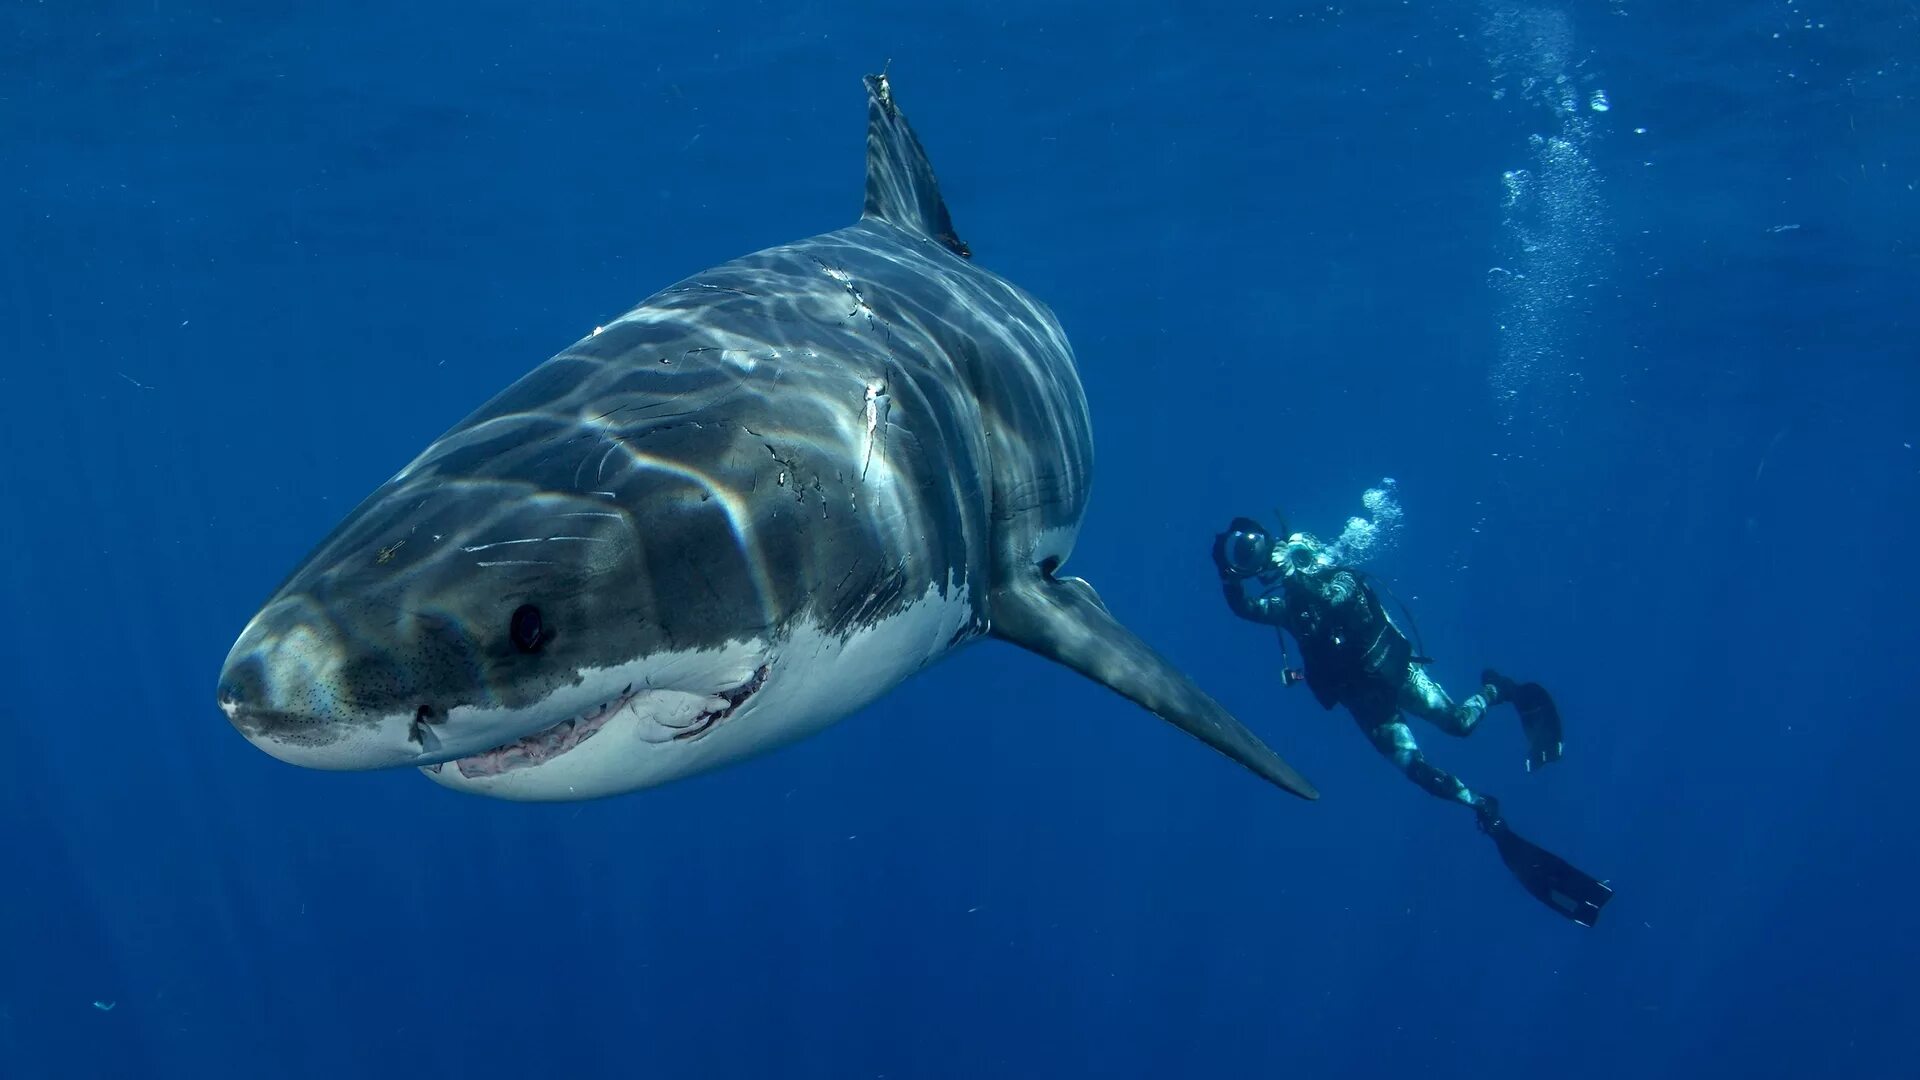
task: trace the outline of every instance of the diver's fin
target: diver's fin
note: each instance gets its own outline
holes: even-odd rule
[[[1528,892],[1572,921],[1590,927],[1595,924],[1602,908],[1612,898],[1612,890],[1606,885],[1574,867],[1563,859],[1515,834],[1505,822],[1496,820],[1486,830],[1495,842],[1502,860]]]
[[[1109,614],[1090,584],[1078,578],[1053,578],[1034,571],[1030,577],[998,586],[991,595],[991,625],[993,635],[1060,663],[1112,689],[1196,737],[1277,786],[1306,799],[1318,798],[1317,790],[1233,716]]]
[[[1513,688],[1510,699],[1519,712],[1522,728],[1529,746],[1526,768],[1529,772],[1561,759],[1563,750],[1562,722],[1556,706],[1548,692],[1537,683],[1524,683]]]
[[[1482,682],[1494,691],[1499,701],[1513,704],[1519,713],[1523,732],[1530,748],[1525,764],[1527,772],[1557,761],[1562,757],[1563,740],[1561,719],[1556,706],[1548,692],[1537,683],[1520,683],[1490,668],[1482,672]]]
[[[867,141],[867,171],[863,218],[876,218],[936,241],[962,257],[971,257],[970,249],[956,234],[929,160],[909,123],[894,101],[886,73],[864,77],[869,96],[869,129]]]

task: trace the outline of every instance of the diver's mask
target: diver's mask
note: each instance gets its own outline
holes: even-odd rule
[[[1284,574],[1314,574],[1322,568],[1332,564],[1332,560],[1309,534],[1295,532],[1287,541],[1275,560]]]
[[[1273,570],[1272,537],[1258,522],[1245,518],[1235,518],[1227,531],[1216,535],[1214,557],[1222,572],[1237,577],[1253,577]]]

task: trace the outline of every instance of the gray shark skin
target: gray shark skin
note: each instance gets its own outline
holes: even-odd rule
[[[798,739],[858,710],[928,664],[984,635],[1013,642],[1099,680],[1289,791],[1313,799],[1311,785],[1109,614],[1086,582],[1055,576],[1075,543],[1089,491],[1093,438],[1068,339],[1049,309],[975,263],[954,230],[931,169],[884,76],[869,76],[868,183],[862,219],[847,228],[750,254],[672,285],[542,364],[446,433],[354,510],[287,579],[237,638],[219,679],[218,702],[234,726],[256,746],[289,763],[328,770],[415,766],[446,787],[502,798],[567,801],[630,792],[717,767]]]

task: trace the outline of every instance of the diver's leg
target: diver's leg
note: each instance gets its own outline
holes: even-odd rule
[[[1455,777],[1428,762],[1420,751],[1408,725],[1395,715],[1368,728],[1368,736],[1378,750],[1396,764],[1414,783],[1434,796],[1477,809],[1484,800],[1483,796],[1473,791]],[[1362,727],[1368,726],[1363,718]]]
[[[1399,708],[1430,721],[1446,734],[1464,737],[1471,734],[1493,701],[1493,689],[1485,686],[1456,705],[1443,688],[1428,675],[1422,665],[1410,664],[1407,678],[1399,692]]]

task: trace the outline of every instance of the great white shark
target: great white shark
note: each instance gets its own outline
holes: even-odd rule
[[[448,431],[367,498],[289,576],[238,636],[218,680],[218,705],[247,740],[282,761],[325,770],[414,766],[445,787],[512,800],[579,800],[649,788],[791,743],[865,706],[924,667],[984,636],[1020,645],[1111,688],[1296,796],[1318,797],[1304,778],[1112,615],[1086,581],[1061,575],[1087,506],[1094,451],[1087,406],[1067,337],[1047,306],[974,262],[955,230],[926,156],[883,76],[868,76],[867,179],[862,217],[849,227],[747,255],[669,286],[546,361]]]

